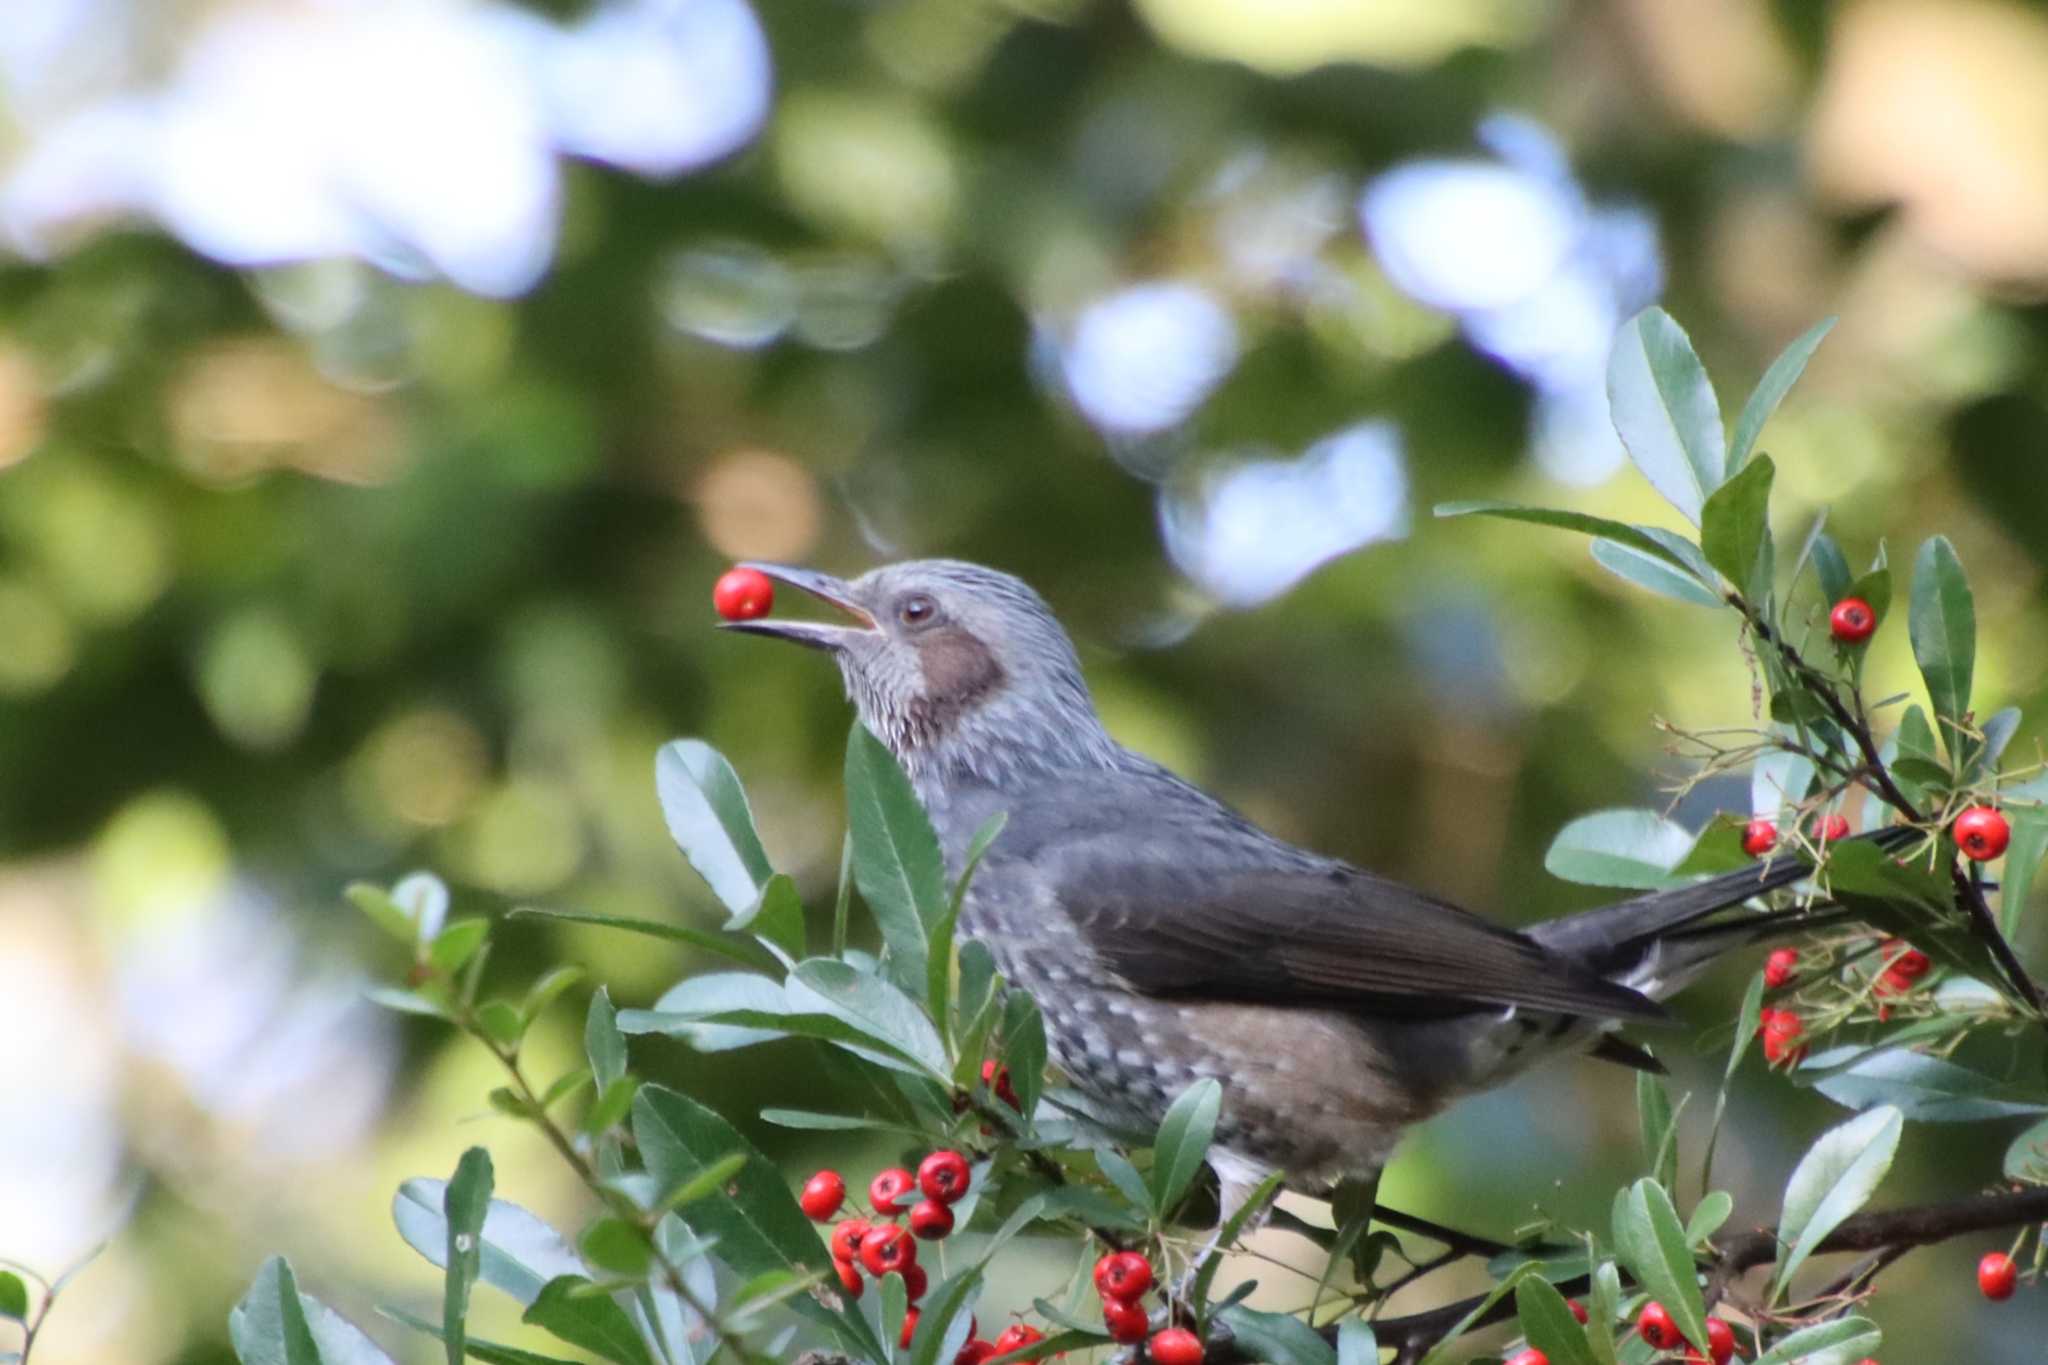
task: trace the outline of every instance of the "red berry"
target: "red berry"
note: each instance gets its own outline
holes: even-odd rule
[[[1887,971],[1910,982],[1926,974],[1932,967],[1931,959],[1924,953],[1897,940],[1889,940],[1884,946],[1884,953],[1888,960]]]
[[[1588,1311],[1581,1302],[1575,1299],[1567,1299],[1567,1306],[1577,1321],[1584,1326],[1589,1320]]]
[[[1155,1365],[1200,1365],[1204,1358],[1204,1348],[1201,1339],[1188,1329],[1179,1327],[1169,1327],[1153,1335],[1148,1345],[1148,1353]]]
[[[899,1215],[904,1211],[903,1200],[916,1189],[916,1181],[909,1171],[899,1167],[884,1169],[871,1180],[868,1191],[870,1203],[876,1213],[888,1217]]]
[[[1643,1308],[1638,1318],[1637,1329],[1639,1336],[1652,1347],[1661,1350],[1675,1349],[1683,1339],[1668,1311],[1658,1302],[1652,1301]]]
[[[1910,992],[1914,984],[1912,978],[1901,974],[1894,968],[1888,967],[1879,976],[1874,987],[1874,994],[1881,996],[1901,995]]]
[[[955,1202],[967,1193],[971,1178],[971,1170],[967,1161],[959,1152],[947,1148],[930,1153],[920,1164],[917,1173],[918,1187],[928,1199],[949,1205]]]
[[[983,1061],[981,1076],[984,1084],[990,1086],[997,1098],[1014,1110],[1021,1110],[1021,1101],[1013,1087],[1008,1068],[1000,1066],[994,1059]]]
[[[833,1261],[834,1269],[841,1284],[848,1297],[856,1299],[860,1297],[865,1285],[856,1263],[834,1256]]]
[[[1763,976],[1765,987],[1774,989],[1784,985],[1795,974],[1799,958],[1798,950],[1790,948],[1783,948],[1773,951],[1767,958]]]
[[[1817,826],[1815,836],[1818,842],[1825,844],[1847,838],[1851,832],[1851,827],[1846,817],[1837,813],[1828,815]]]
[[[1533,1346],[1518,1351],[1506,1358],[1502,1365],[1549,1365],[1549,1359],[1545,1353]]]
[[[912,1342],[920,1315],[920,1310],[914,1305],[907,1309],[899,1337],[899,1345],[901,1349],[908,1350]]]
[[[1131,1250],[1107,1253],[1097,1261],[1093,1273],[1094,1282],[1099,1294],[1106,1299],[1136,1300],[1144,1294],[1153,1282],[1153,1269],[1148,1259],[1142,1254]]]
[[[909,1227],[914,1236],[923,1240],[937,1240],[945,1237],[953,1230],[955,1223],[954,1214],[948,1206],[935,1200],[922,1200],[910,1210]]]
[[[1868,639],[1874,631],[1877,621],[1876,615],[1868,602],[1860,598],[1848,597],[1835,604],[1829,618],[1831,633],[1834,639],[1845,644],[1859,644]]]
[[[865,1219],[851,1218],[837,1224],[830,1239],[831,1254],[835,1259],[853,1261],[859,1258],[861,1241],[870,1229],[870,1225]]]
[[[2010,827],[2002,813],[1993,807],[1978,805],[1967,809],[1958,816],[1954,824],[1954,835],[1961,850],[1974,861],[1991,861],[2002,855],[2010,842]]]
[[[916,1262],[917,1256],[915,1242],[906,1230],[894,1224],[882,1224],[871,1227],[861,1241],[860,1260],[869,1274],[878,1277],[901,1269]]]
[[[801,1209],[813,1221],[824,1222],[832,1218],[842,1205],[845,1194],[845,1182],[835,1171],[821,1170],[809,1178],[803,1187],[799,1199]]]
[[[1040,1342],[1044,1339],[1043,1332],[1026,1324],[1018,1323],[1012,1325],[999,1334],[994,1343],[997,1354],[1006,1354]]]
[[[1713,1365],[1726,1365],[1735,1352],[1736,1343],[1733,1331],[1729,1324],[1718,1318],[1709,1318],[1706,1325],[1708,1354]]]
[[[1767,1060],[1772,1066],[1784,1061],[1787,1065],[1796,1064],[1806,1053],[1806,1047],[1798,1041],[1804,1033],[1803,1021],[1794,1011],[1778,1010],[1762,1023],[1762,1049]]]
[[[915,1304],[922,1298],[928,1287],[928,1274],[921,1265],[913,1262],[900,1272],[906,1289],[906,1297],[909,1303]]]
[[[993,1358],[998,1352],[994,1344],[985,1340],[975,1339],[967,1342],[954,1357],[954,1365],[979,1365],[983,1362]]]
[[[1777,832],[1774,823],[1770,820],[1759,817],[1751,820],[1744,827],[1741,846],[1745,853],[1753,857],[1760,857],[1772,850],[1777,842]]]
[[[1112,1297],[1104,1299],[1103,1312],[1107,1334],[1116,1342],[1128,1344],[1143,1340],[1149,1332],[1149,1316],[1144,1308],[1133,1300]]]
[[[1984,1255],[1978,1263],[1977,1278],[1980,1290],[1987,1299],[1998,1301],[2009,1299],[2015,1291],[2018,1273],[2016,1265],[2009,1255],[2003,1252],[1991,1252]]]
[[[774,592],[772,580],[758,570],[738,566],[724,573],[714,585],[713,602],[718,615],[729,621],[753,620],[767,615],[773,606]]]

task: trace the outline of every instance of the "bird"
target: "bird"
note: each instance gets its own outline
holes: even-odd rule
[[[849,581],[813,569],[763,562],[745,564],[834,608],[835,621],[769,617],[725,623],[725,629],[821,649],[835,659],[859,721],[895,755],[930,818],[951,877],[960,877],[975,835],[996,814],[1006,818],[966,890],[957,930],[985,944],[1006,981],[1032,995],[1043,1015],[1051,1061],[1106,1115],[1150,1132],[1181,1092],[1206,1077],[1221,1083],[1220,1109],[1209,1156],[1226,1219],[1274,1172],[1305,1194],[1377,1178],[1404,1132],[1455,1102],[1506,1083],[1546,1057],[1577,1051],[1655,1070],[1654,1060],[1615,1032],[1623,1024],[1669,1022],[1661,1003],[1726,950],[1811,922],[1809,906],[1712,917],[1812,873],[1797,854],[1515,930],[1400,882],[1276,838],[1211,794],[1114,740],[1096,712],[1073,641],[1041,596],[1016,576],[961,560],[923,559],[884,565]]]

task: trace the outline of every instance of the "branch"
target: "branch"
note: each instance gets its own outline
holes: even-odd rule
[[[1824,706],[1839,727],[1854,740],[1863,760],[1865,780],[1872,792],[1902,815],[1909,824],[1926,826],[1928,819],[1897,785],[1882,760],[1880,751],[1860,704],[1854,711],[1842,701],[1833,680],[1820,672],[1736,594],[1730,594],[1730,602],[1742,612],[1751,629],[1770,646]],[[2048,1016],[2048,1007],[2037,984],[2017,958],[1984,899],[1981,887],[1959,867],[1950,868],[1958,902],[1971,932],[1984,943],[2012,987],[2038,1017]]]
[[[1910,1249],[1977,1232],[2048,1222],[2048,1186],[2031,1186],[2023,1189],[1859,1215],[1846,1220],[1816,1247],[1815,1254],[1861,1251],[1886,1253],[1886,1263]],[[1401,1360],[1440,1341],[1485,1300],[1482,1294],[1421,1312],[1379,1320],[1373,1324],[1379,1346],[1395,1350]],[[1724,1241],[1715,1263],[1717,1277],[1729,1277],[1776,1260],[1781,1248],[1774,1231],[1759,1229]],[[1252,1358],[1237,1351],[1233,1342],[1218,1342],[1208,1354],[1209,1365],[1250,1365]],[[1516,1315],[1513,1297],[1504,1297],[1471,1325],[1475,1329],[1504,1321]],[[1580,1276],[1555,1284],[1560,1293],[1569,1296],[1587,1293],[1590,1278]],[[1335,1323],[1320,1330],[1334,1342]]]

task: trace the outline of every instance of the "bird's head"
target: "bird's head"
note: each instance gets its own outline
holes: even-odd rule
[[[769,618],[727,623],[726,629],[790,641],[827,651],[836,659],[861,722],[882,740],[921,786],[954,771],[992,778],[1012,769],[1106,762],[1115,749],[1099,723],[1069,636],[1037,593],[1012,575],[957,560],[919,560],[883,566],[849,582],[816,571],[766,563],[747,565],[829,604],[845,619],[831,623]]]

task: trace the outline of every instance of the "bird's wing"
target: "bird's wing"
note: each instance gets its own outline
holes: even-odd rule
[[[1562,1013],[1621,1019],[1665,1019],[1665,1011],[1644,996],[1604,979],[1527,938],[1393,881],[1346,867],[1224,869],[1157,856],[1131,858],[1130,851],[1071,846],[1052,862],[1051,896],[1103,963],[1140,993],[1376,1013],[1448,1013],[1511,1005]]]

